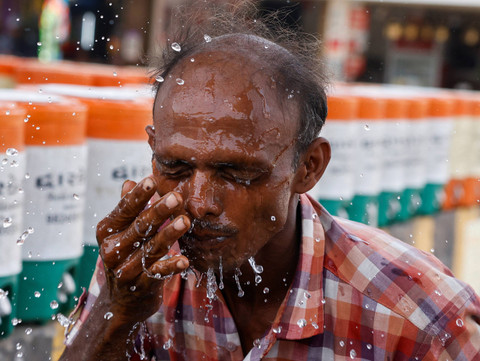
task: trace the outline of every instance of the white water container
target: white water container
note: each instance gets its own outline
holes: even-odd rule
[[[20,281],[18,305],[18,316],[24,320],[46,321],[53,314],[73,303],[73,291],[66,292],[68,297],[62,298],[58,290],[60,284],[66,284],[72,280],[82,254],[82,233],[85,196],[87,155],[85,131],[86,127],[86,106],[74,100],[24,91],[0,91],[0,99],[17,101],[26,109],[25,136],[27,172],[28,176],[24,183],[25,199],[24,232],[18,236],[22,251],[23,269]],[[53,300],[61,305],[59,310],[49,307]]]
[[[328,115],[327,120],[321,131],[321,136],[325,137],[330,143],[331,147],[331,160],[321,179],[310,193],[314,198],[321,200],[328,200],[335,201],[349,200],[353,197],[354,191],[354,156],[357,152],[358,148],[358,143],[356,133],[355,118],[356,118],[358,102],[355,98],[348,96],[329,96],[327,101],[328,103]]]

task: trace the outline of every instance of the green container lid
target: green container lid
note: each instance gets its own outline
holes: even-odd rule
[[[350,219],[354,221],[362,223],[375,227],[378,225],[378,197],[370,195],[355,195],[352,200],[347,210]]]
[[[402,192],[381,192],[379,196],[379,202],[378,225],[379,227],[383,227],[392,224],[396,220],[398,216],[401,211],[401,204]]]
[[[84,254],[80,260],[80,264],[78,273],[77,282],[78,287],[77,290],[77,296],[81,295],[83,287],[84,288],[88,289],[90,282],[92,276],[94,272],[99,253],[99,247],[92,245],[84,245]]]
[[[444,189],[444,184],[427,184],[423,189],[420,194],[422,200],[420,209],[418,211],[419,214],[426,215],[431,215],[437,213],[441,208],[444,201],[445,196]]]
[[[59,313],[69,313],[74,306],[77,287],[75,279],[78,271],[79,259],[71,259],[69,260],[41,261],[23,261],[23,272],[20,274],[17,307],[17,317],[25,321],[30,321],[43,323],[51,320],[52,315]]]
[[[404,191],[400,199],[401,209],[397,216],[396,221],[406,221],[418,214],[418,212],[422,204],[421,189],[414,189],[408,188],[404,190]]]

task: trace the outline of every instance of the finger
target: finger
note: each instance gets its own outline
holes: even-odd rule
[[[150,277],[158,278],[167,276],[183,272],[185,270],[189,267],[189,261],[185,256],[179,255],[171,258],[167,260],[159,260],[150,266],[149,270],[141,278]]]
[[[126,231],[106,238],[101,246],[104,261],[111,267],[117,267],[130,254],[148,239],[156,234],[160,226],[176,211],[182,206],[182,199],[180,194],[171,192],[157,202],[151,207],[143,211],[139,215]],[[173,242],[178,238],[173,238]],[[166,250],[161,256],[167,252]]]
[[[158,201],[148,209],[144,210],[135,220],[125,232],[124,239],[131,243],[153,236],[157,231],[159,226],[163,224],[168,218],[181,208],[182,204],[182,199],[181,195],[175,192],[169,193]]]
[[[97,240],[100,246],[102,244],[104,239],[114,233],[116,233],[128,227],[130,224],[144,208],[145,206],[156,191],[156,185],[154,181],[151,177],[147,177],[139,183],[129,192],[123,197],[113,211],[97,224]]]
[[[137,184],[136,182],[129,180],[127,180],[122,184],[121,195],[122,198],[136,186]]]
[[[178,238],[184,234],[188,229],[190,225],[190,222],[186,216],[180,216],[159,232],[149,241],[142,247],[133,252],[116,270],[116,272],[121,274],[127,279],[135,279],[140,274],[151,267],[151,265],[160,260],[168,251]],[[114,254],[111,261],[115,263]]]

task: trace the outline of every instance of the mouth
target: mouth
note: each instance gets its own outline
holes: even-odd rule
[[[191,229],[186,234],[181,237],[180,241],[187,250],[194,250],[196,249],[204,251],[208,250],[217,249],[223,247],[228,239],[232,238],[237,232],[229,227],[222,226],[193,220]]]

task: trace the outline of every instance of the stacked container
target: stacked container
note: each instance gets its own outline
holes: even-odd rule
[[[328,96],[328,118],[322,130],[321,135],[329,141],[331,146],[331,160],[324,174],[318,183],[309,193],[315,199],[319,200],[324,207],[333,215],[347,216],[345,207],[351,200],[354,194],[354,183],[355,179],[354,166],[354,156],[358,150],[358,146],[355,120],[357,116],[358,106],[358,101],[354,98],[350,96],[332,96]]]
[[[445,200],[444,186],[448,182],[449,178],[448,166],[449,164],[449,153],[453,128],[453,100],[449,98],[437,96],[428,98],[428,106],[427,113],[429,120],[429,130],[426,141],[426,164],[425,168],[426,176],[426,184],[421,194],[422,202],[418,213],[426,215],[432,214],[440,210]]]
[[[67,310],[73,306],[73,299],[76,288],[74,281],[82,251],[82,235],[87,154],[85,141],[86,107],[79,102],[59,97],[50,97],[24,91],[10,91],[0,92],[0,99],[14,100],[21,103],[26,109],[25,135],[27,174],[24,184],[25,200],[24,232],[18,236],[17,244],[21,245],[22,250],[23,268],[20,279],[17,314],[19,318],[28,321],[48,321],[53,313]]]
[[[16,107],[9,103],[1,102],[0,107],[0,151],[1,155],[0,174],[0,229],[0,336],[6,336],[13,330],[12,321],[16,314],[16,307],[18,288],[18,277],[22,268],[21,248],[17,244],[16,240],[23,231],[23,217],[24,195],[22,187],[22,181],[25,174],[24,131],[24,119],[26,114],[24,109]]]
[[[354,156],[354,195],[350,207],[347,209],[350,219],[377,227],[378,221],[378,199],[381,188],[381,168],[383,156],[383,141],[386,129],[385,114],[385,101],[372,97],[357,97],[359,106],[358,111],[357,118],[355,122],[356,133],[359,143],[359,147],[357,152]]]
[[[386,98],[385,119],[387,120],[385,132],[385,136],[383,140],[383,151],[381,185],[382,190],[379,197],[379,209],[378,226],[382,227],[390,224],[397,219],[401,211],[401,205],[400,201],[405,185],[405,173],[406,143],[408,135],[407,106],[406,100],[401,98]]]
[[[145,127],[152,122],[152,114],[153,98],[151,93],[146,97],[133,90],[125,90],[117,88],[110,88],[51,85],[44,88],[45,92],[72,96],[84,103],[89,109],[87,125],[88,149],[88,159],[87,188],[84,227],[84,254],[82,258],[78,282],[81,287],[87,287],[94,270],[98,252],[98,248],[95,231],[97,223],[111,211],[119,201],[122,183],[127,179],[138,181],[151,174],[151,157],[152,152],[148,144]]]
[[[401,206],[401,210],[398,216],[398,220],[403,221],[407,220],[413,216],[416,215],[421,206],[421,192],[426,184],[426,174],[425,170],[427,153],[426,150],[427,142],[427,138],[429,131],[429,124],[427,116],[427,112],[428,104],[427,99],[419,97],[414,98],[406,98],[408,115],[408,129],[404,152],[406,156],[405,158],[404,171],[405,188],[400,200]]]

